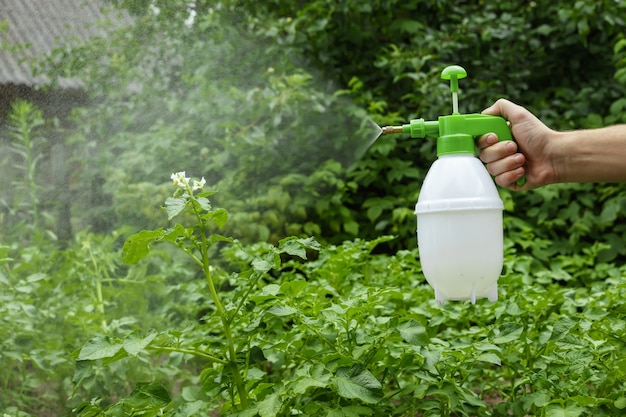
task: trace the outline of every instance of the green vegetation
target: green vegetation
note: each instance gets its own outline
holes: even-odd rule
[[[197,415],[276,416],[617,416],[626,411],[626,227],[626,184],[566,184],[522,193],[500,192],[505,204],[505,264],[500,283],[500,302],[436,304],[420,268],[413,209],[423,179],[434,157],[434,143],[399,137],[380,139],[362,156],[375,124],[391,124],[417,117],[431,119],[450,112],[447,86],[437,78],[443,66],[463,64],[470,76],[461,83],[461,112],[478,112],[502,96],[527,106],[554,129],[586,128],[626,122],[626,6],[615,1],[487,2],[349,0],[296,2],[284,0],[162,1],[117,0],[136,18],[136,24],[74,51],[60,50],[37,66],[51,76],[80,76],[93,100],[66,121],[45,120],[33,103],[16,102],[3,135],[0,249],[0,412],[10,416],[193,416]],[[53,138],[61,138],[71,171],[68,182],[48,178]],[[72,237],[60,233],[53,195],[71,193]]]

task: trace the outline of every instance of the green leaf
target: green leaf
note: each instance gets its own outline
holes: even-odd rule
[[[147,408],[157,411],[171,402],[170,396],[166,389],[159,383],[138,383],[129,397],[122,400],[125,409],[129,408],[132,410],[142,410],[142,415],[146,415]]]
[[[554,340],[559,339],[567,335],[570,331],[572,329],[577,325],[577,322],[567,316],[562,316],[554,323],[553,327],[551,339]]]
[[[310,388],[324,388],[328,386],[328,381],[324,381],[316,379],[312,377],[303,377],[298,379],[294,382],[290,384],[290,389],[295,395],[303,394]]]
[[[123,349],[131,356],[135,356],[143,350],[147,346],[152,342],[157,335],[157,332],[153,331],[146,336],[142,338],[139,337],[134,333],[128,336],[124,341],[122,345]]]
[[[144,230],[128,238],[124,244],[123,249],[123,261],[127,264],[135,264],[148,255],[150,248],[150,244],[162,238],[166,234],[161,228],[156,230]]]
[[[168,220],[172,219],[179,214],[184,210],[187,204],[187,199],[183,198],[168,197],[165,201],[165,209],[168,216]]]
[[[261,290],[263,295],[270,295],[274,296],[278,294],[281,288],[282,287],[276,284],[269,284],[264,286],[263,286]]]
[[[295,371],[297,379],[291,380],[288,384],[288,391],[297,394],[303,394],[310,388],[324,388],[328,387],[332,375],[324,365],[318,363],[314,365],[306,363],[303,366]]]
[[[623,48],[626,48],[626,39],[621,39],[617,42],[616,42],[613,48],[613,51],[616,56]]]
[[[226,224],[228,220],[228,212],[224,209],[217,209],[202,215],[202,218],[208,222],[213,222],[218,228],[222,228]]]
[[[530,393],[524,396],[522,400],[525,408],[530,408],[533,404],[538,407],[543,407],[550,402],[550,395],[547,393],[542,391]]]
[[[430,339],[427,331],[426,327],[416,321],[412,319],[401,323],[397,327],[397,329],[404,340],[410,344],[423,346],[428,344]]]
[[[164,235],[158,239],[161,241],[175,243],[180,238],[185,236],[190,232],[183,226],[177,223],[173,228],[165,230]]]
[[[199,198],[204,197],[204,198],[217,194],[217,191],[204,191],[197,194],[195,195]]]
[[[208,198],[204,197],[196,197],[196,200],[197,202],[203,210],[209,212],[212,210],[212,206]]]
[[[99,335],[92,338],[82,347],[77,358],[78,361],[91,360],[95,360],[115,357],[122,349],[122,344],[113,340],[108,336]]]
[[[306,249],[295,239],[288,239],[280,241],[279,250],[282,253],[286,253],[293,256],[297,256],[303,259],[306,259]]]
[[[366,212],[368,219],[372,222],[376,221],[377,218],[381,215],[383,211],[383,207],[379,205],[375,205],[377,206],[372,206],[368,208]]]
[[[623,84],[626,84],[626,68],[620,68],[615,72],[614,77],[617,81]]]
[[[75,369],[74,374],[72,378],[72,381],[75,385],[73,396],[79,388],[83,380],[93,375],[93,362],[90,360],[82,360],[84,361],[77,360],[75,365]]]
[[[213,234],[209,237],[208,241],[209,245],[213,245],[215,243],[220,242],[224,242],[233,243],[237,241],[234,238],[221,235],[217,234]]]
[[[306,249],[309,249],[319,251],[321,246],[313,237],[305,238],[288,237],[279,241],[279,246],[278,248],[280,253],[286,253],[293,256],[297,256],[303,259],[307,259]]]
[[[587,395],[577,395],[579,396],[574,396],[567,398],[571,401],[573,401],[577,404],[583,407],[586,407],[595,405],[598,403],[598,399],[594,397]]]
[[[364,402],[373,404],[378,402],[383,398],[382,385],[364,366],[358,364],[351,367],[343,367],[338,369],[336,374],[335,381],[337,385],[337,392],[342,397],[350,399],[358,399]]]
[[[280,257],[275,253],[272,252],[267,254],[264,258],[256,258],[252,261],[251,265],[254,270],[262,273],[266,273],[273,269],[280,267]]]
[[[524,331],[524,327],[519,324],[510,324],[502,329],[500,333],[495,337],[493,338],[492,342],[497,345],[508,343],[519,339]]]
[[[574,404],[562,405],[564,404],[549,404],[545,409],[545,417],[578,417],[583,413],[584,409]]]
[[[174,417],[196,417],[200,415],[207,415],[208,408],[208,404],[206,402],[199,400],[194,400],[196,401],[186,402],[179,407],[178,408],[173,416]]]
[[[626,408],[626,397],[622,396],[623,397],[619,397],[616,401],[615,399],[614,406],[617,408],[621,410]]]
[[[478,355],[477,359],[478,361],[487,362],[496,365],[501,365],[501,361],[500,357],[496,354],[492,352],[484,352],[479,355]]]
[[[300,279],[296,279],[298,280],[284,282],[280,287],[280,291],[288,297],[296,297],[300,295],[305,293],[308,283],[306,280]]]
[[[274,305],[266,311],[268,313],[277,316],[281,317],[295,314],[299,311],[298,310],[289,306],[281,305]]]
[[[353,221],[348,221],[344,223],[343,227],[346,232],[353,236],[357,236],[359,232],[359,225],[357,222]]]
[[[269,395],[258,404],[258,412],[261,417],[275,417],[280,411],[282,405],[279,393],[274,393]]]

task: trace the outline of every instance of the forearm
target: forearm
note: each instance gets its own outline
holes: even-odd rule
[[[557,133],[555,140],[551,141],[555,176],[555,182],[626,182],[626,125],[618,125],[599,129],[581,130]]]

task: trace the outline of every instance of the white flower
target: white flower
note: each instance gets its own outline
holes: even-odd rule
[[[192,188],[193,191],[199,190],[203,188],[206,183],[206,181],[204,177],[202,177],[200,181],[194,180]]]
[[[182,188],[186,188],[189,184],[190,178],[186,178],[185,175],[185,171],[180,171],[182,172],[173,173],[171,174],[171,178],[174,186],[177,186]]]

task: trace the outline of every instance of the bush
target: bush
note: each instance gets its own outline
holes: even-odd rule
[[[587,128],[623,121],[624,70],[623,7],[620,2],[553,2],[466,4],[445,1],[379,2],[310,2],[296,9],[290,1],[274,0],[262,4],[226,1],[211,5],[196,1],[192,24],[188,7],[175,2],[159,3],[157,15],[144,3],[128,3],[137,20],[136,27],[75,53],[73,61],[54,57],[48,63],[60,73],[81,76],[100,103],[77,112],[81,129],[74,139],[90,152],[77,152],[76,159],[82,166],[81,181],[99,185],[113,205],[83,211],[89,224],[106,215],[109,227],[131,223],[140,228],[155,220],[149,212],[140,216],[122,201],[130,188],[162,187],[156,173],[185,169],[205,174],[220,192],[220,203],[233,208],[232,233],[241,239],[277,241],[284,236],[303,233],[334,244],[356,236],[369,239],[388,234],[400,237],[384,245],[388,251],[415,245],[412,209],[427,170],[435,157],[433,141],[415,141],[402,138],[383,138],[358,160],[377,133],[365,113],[379,124],[399,123],[418,116],[430,119],[450,112],[449,94],[438,73],[449,64],[462,64],[470,76],[461,82],[461,112],[478,112],[503,95],[528,107],[555,129]],[[525,214],[536,210],[542,191],[513,196],[517,218],[536,225],[536,219]],[[567,193],[601,195],[613,192],[574,186]],[[574,223],[566,222],[556,233],[566,235]]]

